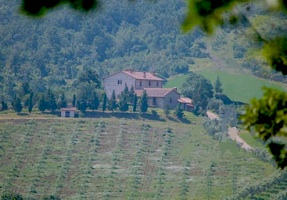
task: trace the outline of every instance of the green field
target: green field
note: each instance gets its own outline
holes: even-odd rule
[[[222,84],[223,89],[225,94],[234,101],[239,101],[247,103],[254,97],[258,98],[262,96],[263,92],[262,87],[271,87],[279,89],[286,89],[286,85],[271,81],[255,77],[255,76],[244,74],[239,74],[231,73],[224,71],[214,70],[208,69],[195,72],[204,76],[212,82],[213,85],[218,75],[220,77]],[[188,75],[181,75],[169,80],[163,87],[176,87],[180,88],[183,82],[184,82]]]
[[[208,136],[202,128],[203,118],[190,116],[193,123],[187,124],[170,121],[153,121],[145,119],[136,120],[120,118],[66,119],[57,118],[49,119],[26,119],[21,117],[13,119],[1,119],[0,126],[0,194],[7,192],[19,193],[28,198],[41,199],[45,196],[50,195],[58,196],[64,199],[211,199],[220,199],[240,191],[248,184],[255,184],[263,178],[272,175],[276,170],[271,164],[261,161],[252,154],[241,149],[232,141],[219,142]]]

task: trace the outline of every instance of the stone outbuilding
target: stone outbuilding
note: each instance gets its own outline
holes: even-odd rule
[[[76,117],[75,116],[76,110],[76,108],[62,108],[60,109],[61,113],[61,117],[72,118]]]
[[[144,88],[144,90],[146,90],[148,98],[148,103],[149,107],[156,107],[164,109],[164,108],[175,109],[179,103],[178,100],[180,98],[180,94],[177,92],[177,88]],[[143,90],[136,90],[137,97],[138,96],[142,96]]]
[[[194,110],[194,106],[192,100],[190,98],[184,97],[182,97],[178,99],[178,101],[180,104],[182,109],[186,111],[190,111]]]

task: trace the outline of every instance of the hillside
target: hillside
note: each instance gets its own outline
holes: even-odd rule
[[[256,47],[256,43],[245,42],[251,37],[243,33],[250,33],[250,29],[244,25],[240,25],[237,29],[226,27],[219,29],[213,37],[206,37],[204,33],[198,29],[188,33],[182,33],[180,27],[186,11],[185,1],[147,1],[143,0],[133,2],[112,0],[104,3],[101,9],[95,12],[87,14],[76,12],[66,7],[59,7],[42,18],[29,18],[18,13],[19,2],[0,0],[0,15],[1,19],[0,28],[0,83],[1,99],[11,101],[17,94],[20,83],[29,83],[34,93],[43,93],[49,88],[59,93],[66,91],[72,95],[75,91],[75,81],[81,72],[89,68],[95,69],[101,78],[110,73],[124,69],[131,68],[141,71],[155,71],[159,75],[165,78],[199,68],[241,69],[243,68],[254,75],[279,81],[286,81],[283,77],[276,73],[268,71],[260,66],[266,66],[266,63],[256,60],[249,51]],[[256,6],[253,6],[251,12],[247,14],[255,25],[259,24],[264,19],[269,17]],[[271,21],[280,21],[280,25],[284,25],[287,21],[282,16],[273,15]]]
[[[197,70],[196,73],[200,74],[210,80],[213,85],[218,75],[221,80],[223,89],[225,94],[234,101],[238,101],[246,103],[249,103],[252,98],[260,98],[263,94],[264,91],[262,89],[265,87],[270,87],[282,90],[286,90],[287,85],[286,84],[264,79],[248,74],[240,72],[234,73],[233,71],[209,69],[205,69],[201,70]],[[176,87],[180,89],[185,80],[189,75],[179,75],[175,77],[168,79],[167,83],[163,86],[168,88],[171,87]]]
[[[272,175],[277,170],[271,165],[256,158],[254,154],[244,151],[233,142],[228,140],[221,142],[211,139],[201,127],[203,118],[194,118],[193,125],[177,123],[171,121],[160,122],[112,118],[97,119],[27,119],[1,120],[0,127],[0,156],[1,160],[0,169],[0,193],[11,192],[21,193],[25,197],[38,199],[50,195],[58,196],[64,199],[118,199],[141,198],[152,199],[156,198],[163,199],[218,199],[235,194],[240,191],[248,184],[255,184],[264,177]]]

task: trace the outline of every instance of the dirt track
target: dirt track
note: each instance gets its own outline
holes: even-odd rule
[[[228,134],[231,139],[236,141],[242,148],[248,151],[251,151],[253,148],[249,145],[239,136],[238,132],[239,132],[237,128],[235,127],[229,127],[228,130]],[[206,113],[208,117],[209,118],[213,120],[214,119],[220,119],[218,115],[210,111],[206,111],[208,112]]]

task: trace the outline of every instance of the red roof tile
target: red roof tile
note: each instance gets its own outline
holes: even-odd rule
[[[193,101],[189,98],[185,97],[183,97],[178,100],[180,103],[191,104],[192,104]]]
[[[151,80],[162,81],[164,80],[160,78],[153,73],[147,72],[138,72],[131,70],[124,70],[126,71],[121,71],[124,73],[136,79],[143,80]]]
[[[144,90],[146,90],[148,97],[165,97],[165,95],[166,95],[172,91],[174,91],[179,94],[176,90],[176,88],[144,88]],[[135,91],[137,95],[138,96],[142,96],[143,90],[137,90]]]
[[[134,78],[138,80],[149,80],[162,81],[164,80],[159,77],[154,74],[156,73],[144,72],[137,72],[131,69],[127,69],[129,70],[126,70],[112,74],[107,76],[102,79],[105,79],[106,78],[122,72],[122,73],[126,73],[125,74]]]

